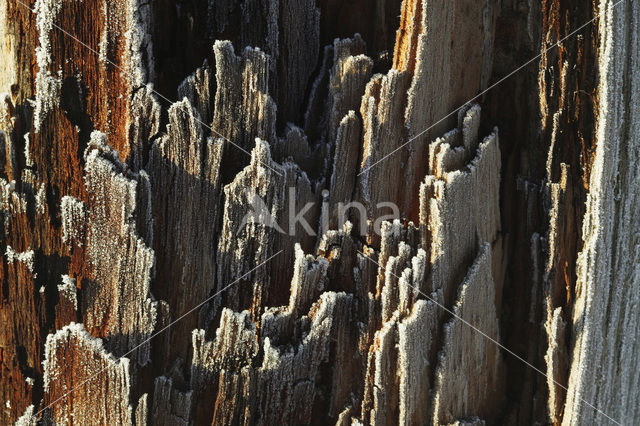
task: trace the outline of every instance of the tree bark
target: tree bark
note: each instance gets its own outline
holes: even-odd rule
[[[396,0],[360,1],[260,0],[1,0],[0,13],[0,187],[2,261],[0,265],[0,424],[47,424],[206,425],[210,424],[469,424],[632,424],[640,422],[640,215],[635,207],[640,201],[640,4],[634,1]]]

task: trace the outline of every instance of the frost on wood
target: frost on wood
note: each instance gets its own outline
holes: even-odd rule
[[[291,424],[311,423],[311,411],[316,392],[316,376],[321,363],[328,359],[330,335],[336,332],[337,328],[346,325],[340,321],[352,303],[352,296],[342,293],[326,292],[321,295],[319,299],[311,308],[308,314],[299,320],[303,338],[296,344],[278,344],[277,339],[286,329],[280,330],[278,334],[273,336],[265,336],[263,345],[264,355],[259,371],[258,392],[264,395],[258,408],[261,420],[266,424],[282,423]]]
[[[245,421],[251,419],[251,405],[254,392],[255,372],[251,366],[259,348],[256,327],[251,321],[248,311],[237,313],[225,308],[221,315],[220,323],[213,342],[206,341],[204,330],[194,330],[192,343],[193,351],[190,385],[194,392],[194,409],[193,420],[197,422],[209,421],[227,423],[236,418],[241,419],[243,410],[247,415]]]
[[[333,65],[329,73],[328,92],[325,109],[323,116],[329,121],[324,136],[326,143],[333,144],[336,138],[340,123],[348,112],[358,110],[367,83],[372,76],[373,61],[364,54],[366,47],[364,42],[360,36],[356,34],[353,39],[336,39],[332,45],[333,57]]]
[[[210,419],[213,414],[213,422],[230,423],[242,419],[260,424],[270,424],[274,422],[295,423],[308,423],[316,393],[316,382],[320,364],[326,360],[331,346],[329,336],[339,337],[332,350],[344,353],[343,357],[348,358],[349,348],[340,348],[346,341],[342,336],[354,305],[352,296],[341,293],[322,293],[326,278],[327,264],[326,259],[305,255],[298,246],[288,306],[268,309],[261,317],[262,332],[260,338],[248,312],[235,313],[226,308],[222,311],[220,323],[213,342],[205,342],[204,331],[196,331],[193,336],[194,356],[191,372],[191,387],[196,390],[196,401],[201,401],[211,392],[207,400],[214,398],[216,402],[213,407],[196,403],[196,415],[200,416],[208,410],[213,413],[200,418]],[[342,395],[342,387],[332,389],[332,396],[340,409],[349,395]],[[264,353],[260,367],[256,368],[253,363],[259,353]],[[340,381],[337,371],[333,381]]]
[[[241,166],[247,164],[249,157],[243,150],[248,152],[253,148],[256,137],[269,141],[275,141],[275,130],[276,108],[275,104],[268,92],[268,85],[270,57],[258,49],[245,48],[241,56],[236,56],[232,44],[228,42],[216,41],[214,49],[216,76],[216,89],[212,129],[213,135],[223,137],[232,142],[225,156],[225,163],[234,173],[240,170]]]
[[[8,91],[9,87],[16,81],[17,67],[14,61],[7,58],[14,58],[17,43],[12,38],[7,36],[4,43],[0,44],[0,58],[4,58],[0,67],[0,92]],[[11,33],[11,25],[6,8],[0,8],[0,34],[7,35]]]
[[[434,303],[416,299],[427,296],[442,304],[441,293],[425,291],[425,269],[427,261],[424,250],[417,248],[417,231],[411,223],[407,228],[398,221],[382,223],[381,245],[378,260],[375,294],[370,294],[369,321],[374,327],[380,320],[382,324],[378,330],[369,329],[367,339],[369,346],[361,413],[361,420],[371,424],[387,424],[392,423],[409,424],[426,421],[429,409],[430,360],[436,345],[437,318]],[[365,265],[376,265],[371,260],[372,252],[363,261]],[[419,335],[410,335],[411,331],[421,329]],[[419,353],[419,358],[413,357]]]
[[[83,246],[86,234],[87,222],[86,206],[83,202],[73,197],[68,196],[64,196],[61,201],[62,236],[62,240],[65,244],[72,245]]]
[[[0,422],[34,422],[34,413],[78,383],[99,363],[111,369],[44,414],[59,423],[86,422],[122,424],[437,424],[471,425],[543,421],[577,423],[595,418],[585,399],[623,423],[635,422],[638,379],[631,373],[638,360],[635,330],[636,247],[637,127],[637,7],[625,1],[619,16],[611,1],[601,0],[599,67],[600,89],[593,92],[566,56],[589,57],[590,30],[562,46],[558,69],[545,65],[554,58],[543,51],[539,78],[524,71],[482,97],[484,122],[478,105],[463,105],[537,46],[537,20],[552,21],[542,45],[549,46],[549,33],[571,26],[573,13],[558,0],[531,2],[400,0],[377,1],[247,0],[174,3],[115,0],[88,7],[78,0],[37,0],[34,15],[11,0],[0,6],[0,90],[5,90],[0,107],[0,205],[3,224],[1,322],[0,395],[6,403]],[[477,327],[548,373],[549,379],[501,361],[498,349],[470,327]],[[571,103],[590,106],[595,99],[600,133],[590,182],[589,112],[574,121]],[[44,335],[61,328],[48,339],[44,399],[40,371]],[[379,202],[398,204],[400,216],[383,222]],[[365,214],[352,208],[340,224],[338,204],[362,201]],[[542,136],[538,125],[523,126],[536,113],[538,89],[543,117]],[[57,24],[99,53],[95,57],[55,28]],[[132,351],[133,364],[110,357],[82,326],[117,357]],[[583,231],[579,232],[583,195],[591,191]],[[526,103],[536,96],[535,109],[506,110],[514,103]],[[179,101],[165,105],[155,98],[154,88]],[[395,46],[386,39],[400,12]],[[580,260],[575,259],[580,234],[586,239]],[[517,252],[507,269],[504,247]],[[183,318],[194,306],[215,295],[207,305]],[[150,345],[144,340],[171,323]],[[485,130],[500,122],[502,148],[496,131]],[[520,271],[535,272],[519,285]],[[177,23],[189,24],[176,38]],[[494,38],[503,47],[494,58]],[[555,96],[560,110],[551,115]]]
[[[250,165],[237,175],[233,183],[225,187],[225,204],[222,231],[218,245],[217,262],[217,289],[220,290],[237,279],[241,280],[220,298],[228,302],[223,304],[235,310],[243,310],[253,306],[260,307],[263,296],[267,296],[271,286],[271,278],[269,272],[274,264],[268,264],[253,271],[256,265],[259,265],[275,253],[274,244],[278,230],[280,226],[277,222],[278,213],[284,209],[284,187],[278,173],[283,174],[284,170],[271,160],[269,147],[266,142],[256,139],[256,145],[252,152]],[[253,312],[253,319],[259,318],[260,312]],[[214,309],[221,302],[215,301]]]
[[[419,300],[414,304],[411,314],[402,321],[398,326],[399,359],[398,359],[400,375],[399,380],[399,423],[403,425],[418,424],[428,424],[428,409],[430,404],[429,379],[430,364],[425,352],[434,347],[436,325],[435,321],[438,307],[432,301]]]
[[[83,424],[91,425],[110,424],[132,425],[132,408],[129,402],[130,386],[129,360],[125,358],[117,359],[105,350],[101,341],[89,335],[82,325],[73,323],[48,336],[45,346],[44,377],[45,404],[49,404],[61,397],[59,403],[53,405],[42,414],[57,424],[68,424],[76,419],[82,419]],[[93,380],[84,381],[97,373],[101,375]],[[81,391],[69,392],[77,386],[82,386]]]
[[[395,375],[397,367],[397,354],[395,348],[397,337],[397,320],[393,319],[376,332],[373,345],[370,350],[367,362],[367,378],[371,382],[366,385],[362,408],[362,419],[369,424],[392,424],[397,402],[398,386]]]
[[[37,419],[34,413],[34,406],[30,405],[26,410],[22,416],[16,421],[15,426],[36,426],[37,424]]]
[[[569,362],[568,358],[566,312],[563,307],[571,298],[571,279],[574,268],[576,251],[574,234],[574,209],[572,201],[573,193],[570,181],[569,165],[562,163],[560,167],[561,172],[560,181],[550,183],[549,188],[551,207],[549,213],[549,227],[547,243],[548,247],[547,263],[544,273],[545,330],[547,335],[547,348],[544,358],[546,365],[548,396],[548,410],[549,420],[555,424],[561,424],[566,391]],[[551,175],[550,166],[546,172]]]
[[[563,405],[565,398],[565,392],[568,361],[568,353],[566,345],[566,324],[562,317],[562,308],[558,307],[552,312],[548,312],[548,316],[545,327],[548,337],[548,347],[545,355],[547,380],[547,384],[549,391],[549,399],[548,403],[549,415],[549,419],[552,423],[557,424],[561,422],[562,416]]]
[[[432,174],[426,177],[420,188],[420,226],[430,231],[430,241],[423,240],[423,244],[430,243],[431,275],[433,289],[442,289],[447,307],[451,304],[456,286],[461,280],[474,258],[476,247],[483,242],[493,243],[497,239],[500,225],[499,194],[500,170],[500,157],[497,129],[480,143],[477,138],[477,127],[480,117],[480,109],[476,106],[460,114],[461,125],[443,138],[439,138],[430,145],[429,167]],[[452,161],[458,155],[460,159]]]
[[[76,279],[72,278],[67,275],[62,275],[61,282],[57,285],[58,301],[55,307],[56,325],[59,328],[70,323],[78,320],[78,291]]]
[[[640,155],[637,136],[640,132],[640,37],[636,30],[639,24],[640,4],[632,2],[623,2],[615,7],[613,1],[603,0],[598,3],[602,15],[599,20],[600,55],[599,62],[599,106],[597,114],[596,148],[582,233],[584,245],[577,259],[577,279],[576,298],[572,318],[572,348],[568,392],[564,411],[563,424],[572,424],[597,419],[602,424],[614,424],[610,420],[594,410],[593,406],[618,422],[631,424],[640,417],[638,366],[640,362],[640,326],[637,311],[640,280],[640,251],[638,245],[637,231],[640,227],[640,215],[637,207],[640,202],[638,166]],[[585,404],[586,399],[592,406]]]
[[[214,287],[216,278],[215,257],[221,201],[220,163],[225,149],[234,149],[224,146],[225,141],[205,136],[199,115],[189,100],[185,99],[169,107],[169,122],[166,134],[154,141],[151,147],[148,169],[150,176],[152,199],[154,245],[156,256],[156,279],[154,292],[159,298],[168,302],[172,318],[177,318],[206,298]],[[170,340],[169,349],[172,355],[179,355],[185,360],[189,334],[196,326],[197,315],[186,318],[169,331]],[[198,101],[195,94],[191,93],[197,106],[208,100]]]
[[[367,84],[360,109],[363,122],[363,149],[361,162],[359,166],[361,174],[357,175],[356,199],[364,203],[367,209],[367,217],[374,217],[376,213],[376,206],[382,202],[394,202],[399,203],[401,197],[398,187],[393,185],[379,185],[379,182],[399,182],[403,174],[402,164],[406,162],[407,151],[402,150],[383,160],[386,155],[395,149],[399,140],[403,140],[404,126],[403,112],[410,80],[408,73],[392,70],[386,75],[375,75]],[[384,160],[384,165],[376,163]],[[401,209],[401,214],[407,212]]]
[[[129,139],[131,146],[131,153],[129,162],[135,171],[142,169],[146,163],[146,158],[152,138],[156,136],[160,129],[160,121],[161,109],[160,105],[153,94],[151,85],[145,85],[136,90],[131,101],[131,118],[129,124]]]
[[[129,174],[113,150],[105,144],[105,136],[95,131],[92,135],[91,144],[86,153],[86,171],[85,180],[89,199],[88,216],[89,220],[87,250],[95,278],[88,282],[83,292],[82,310],[85,314],[85,327],[107,339],[107,346],[112,352],[121,354],[141,344],[153,331],[156,318],[156,305],[150,293],[150,282],[154,259],[153,251],[138,234],[136,216],[146,217],[148,212],[140,210],[138,191],[144,190],[143,177]],[[149,344],[145,343],[136,353],[138,362],[143,366],[149,359]],[[143,235],[150,235],[151,223],[142,223],[147,229],[142,229]]]
[[[492,419],[501,401],[485,401],[478,396],[491,389],[499,394],[497,354],[492,342],[476,342],[469,339],[477,337],[467,324],[459,323],[457,330],[470,340],[475,358],[467,360],[451,354],[448,365],[438,366],[439,371],[465,371],[477,360],[491,366],[481,380],[473,379],[478,387],[467,395],[477,400],[456,399],[453,395],[465,392],[438,388],[433,391],[447,393],[437,405],[429,389],[438,365],[437,351],[466,353],[466,346],[447,345],[446,335],[439,332],[447,315],[441,307],[452,307],[454,295],[468,286],[467,311],[480,310],[485,317],[474,315],[466,320],[473,323],[481,319],[498,340],[496,293],[501,291],[501,283],[495,282],[491,274],[493,266],[491,245],[499,240],[499,224],[498,201],[500,161],[497,137],[495,133],[478,143],[478,133],[480,110],[478,106],[467,106],[460,114],[458,128],[431,143],[428,170],[432,173],[425,178],[420,195],[420,222],[418,226],[398,222],[382,223],[378,261],[379,266],[369,321],[381,321],[381,328],[374,330],[368,357],[361,417],[362,421],[379,424],[394,422],[405,424],[445,421],[451,422],[477,413]],[[478,245],[484,247],[480,271],[485,275],[473,279],[475,286],[469,284],[470,277],[459,287],[477,255]],[[454,405],[449,416],[441,419],[442,400]],[[412,330],[421,330],[420,339],[408,333]],[[465,412],[467,407],[478,412]]]
[[[175,388],[172,380],[164,376],[160,376],[154,380],[154,397],[151,409],[151,415],[150,424],[159,425],[186,426],[190,424],[189,419],[192,402],[191,400],[192,396],[192,391],[182,392]]]
[[[73,308],[74,311],[77,310],[77,304],[76,283],[75,279],[71,278],[67,275],[62,275],[62,284],[57,284],[58,292],[61,298],[63,298],[65,303],[69,303]]]
[[[294,243],[299,242],[306,251],[312,248],[318,217],[318,203],[308,178],[295,164],[287,162],[280,166],[271,159],[269,144],[257,138],[250,163],[225,189],[225,200],[222,230],[218,244],[217,261],[217,289],[222,289],[235,281],[238,282],[214,302],[214,314],[221,299],[224,305],[236,310],[250,309],[254,320],[258,319],[261,314],[259,307],[283,305],[288,298]],[[306,223],[289,221],[295,214],[302,214],[306,219]],[[256,269],[255,267],[282,250],[280,254],[269,263]],[[309,201],[317,201],[309,208],[305,207]]]
[[[433,419],[433,424],[450,423],[457,419],[478,415],[483,418],[492,418],[500,405],[501,385],[501,358],[498,346],[493,341],[500,341],[495,302],[495,286],[492,275],[491,245],[485,242],[481,246],[475,261],[458,291],[458,298],[453,308],[454,318],[445,324],[443,345],[438,358],[438,365],[435,377]]]
[[[408,164],[414,180],[422,178],[424,155],[429,136],[442,134],[452,122],[451,117],[444,119],[450,112],[475,95],[487,85],[491,69],[493,50],[492,44],[497,8],[494,1],[485,0],[468,3],[459,1],[442,4],[429,0],[408,0],[403,3],[403,16],[412,32],[403,32],[405,25],[398,31],[394,56],[394,67],[401,69],[411,69],[415,66],[413,79],[408,94],[408,104],[405,114],[408,132],[406,137],[415,139],[409,147],[411,158]],[[419,16],[411,16],[412,8]],[[433,102],[436,98],[442,101]]]
[[[574,216],[574,209],[572,201],[573,193],[570,181],[571,176],[569,166],[564,163],[560,165],[561,173],[560,182],[553,182],[549,185],[550,189],[551,207],[549,214],[549,225],[548,242],[549,252],[544,277],[547,296],[552,309],[562,305],[570,296],[571,289],[567,277],[571,275],[576,249],[572,236],[575,231]]]
[[[331,171],[329,210],[332,215],[329,221],[329,226],[334,229],[341,227],[336,218],[338,203],[348,204],[353,198],[362,126],[355,112],[359,109],[363,93],[372,73],[373,61],[363,54],[365,50],[365,43],[357,34],[353,39],[335,40],[333,46],[333,65],[329,73],[329,91],[326,102],[326,110],[323,116],[327,117],[328,123],[322,135],[327,144],[334,145],[333,162],[330,169]]]
[[[34,252],[31,250],[25,252],[19,253],[13,250],[12,246],[7,246],[5,254],[8,263],[19,262],[26,266],[26,268],[32,275],[34,272]]]
[[[151,38],[152,19],[150,3],[138,0],[118,0],[106,2],[88,10],[82,10],[82,2],[77,0],[37,0],[34,6],[38,43],[34,50],[37,72],[35,76],[34,128],[36,135],[29,145],[35,145],[36,156],[40,157],[43,153],[52,157],[56,163],[72,163],[75,167],[79,166],[68,149],[77,143],[80,147],[87,142],[83,132],[95,128],[108,134],[123,160],[129,156],[131,149],[143,143],[138,139],[150,136],[138,127],[153,127],[153,116],[147,116],[148,124],[141,123],[141,104],[150,104],[145,98],[145,90],[139,93],[135,90],[154,78],[153,44]],[[72,33],[78,39],[69,45],[67,39]],[[50,145],[46,147],[39,146],[45,138]],[[23,8],[27,5],[16,2],[15,8]],[[83,135],[71,135],[74,128]],[[84,32],[92,32],[91,38],[83,36]],[[67,170],[51,171],[64,175]],[[37,164],[39,170],[46,169],[45,165]],[[95,60],[86,60],[87,53]],[[66,141],[62,134],[72,139]]]
[[[303,170],[318,174],[318,170],[322,170],[324,164],[318,164],[317,160],[321,155],[325,147],[319,146],[312,150],[309,138],[301,128],[291,123],[288,123],[284,137],[278,139],[273,145],[273,149],[272,153],[275,160],[281,163],[288,160],[297,164]]]
[[[124,32],[124,37],[126,41],[126,49],[128,49],[127,73],[130,79],[130,84],[133,89],[143,85],[148,81],[154,81],[154,63],[152,39],[151,35],[152,25],[151,4],[141,0],[126,0],[124,7],[126,23],[126,29]],[[135,113],[131,115],[135,117]]]
[[[349,111],[340,122],[336,135],[335,142],[335,151],[333,159],[332,172],[330,183],[329,198],[329,218],[327,218],[328,225],[332,229],[340,228],[342,224],[338,223],[338,207],[340,202],[347,206],[352,199],[354,191],[356,178],[354,173],[357,168],[358,155],[359,155],[358,145],[361,135],[362,127],[358,118],[354,111]]]
[[[182,99],[186,98],[198,113],[200,119],[209,124],[213,118],[212,104],[212,100],[215,94],[215,88],[214,71],[205,59],[203,66],[199,68],[185,79],[178,87],[178,97]]]
[[[304,312],[307,312],[311,305],[317,298],[324,289],[326,284],[326,277],[328,265],[328,261],[322,257],[316,258],[310,255],[305,255],[300,246],[296,243],[295,250],[295,262],[293,267],[294,273],[292,280],[290,297],[287,311],[296,316]]]
[[[248,312],[235,313],[228,309],[222,311],[220,325],[212,342],[206,342],[203,330],[194,331],[193,338],[194,357],[191,369],[191,386],[195,391],[195,420],[213,418],[213,423],[233,423],[237,421],[249,421],[258,424],[271,424],[278,422],[301,424],[309,422],[316,389],[315,382],[320,364],[327,359],[330,343],[328,337],[346,325],[347,314],[353,303],[352,297],[343,293],[323,293],[307,312],[296,315],[300,307],[295,303],[286,309],[274,309],[264,314],[261,322],[264,328],[259,340],[256,326],[252,323]],[[260,351],[264,354],[260,365],[256,367],[253,363]],[[299,283],[300,278],[295,278],[292,287]],[[212,398],[216,404],[206,405]]]
[[[0,209],[5,215],[10,216],[25,213],[27,209],[27,200],[25,196],[18,191],[16,191],[15,185],[15,181],[8,182],[4,179],[0,178]]]
[[[311,86],[308,105],[304,117],[304,132],[311,142],[318,140],[310,161],[299,161],[294,154],[298,149],[292,146],[286,147],[286,155],[292,156],[303,169],[314,175],[319,173],[326,174],[333,168],[331,164],[339,126],[346,115],[351,114],[349,140],[343,136],[341,152],[348,151],[350,157],[345,167],[333,172],[332,176],[340,180],[351,181],[352,187],[360,142],[360,124],[353,121],[356,117],[354,112],[358,110],[365,87],[372,73],[373,61],[363,54],[366,50],[366,45],[357,33],[353,38],[335,39],[333,44],[325,47],[322,68]],[[351,201],[351,188],[346,201]]]
[[[39,132],[42,123],[48,112],[55,108],[59,105],[60,93],[62,82],[60,76],[56,77],[58,70],[54,70],[50,69],[52,64],[52,49],[50,43],[50,34],[54,29],[55,22],[65,0],[38,0],[35,4],[34,8],[36,12],[39,37],[39,45],[36,49],[37,64],[39,69],[35,79],[36,95],[34,114],[34,127],[36,132]]]
[[[29,404],[33,394],[33,388],[28,384],[29,375],[40,370],[42,338],[40,334],[40,329],[45,323],[46,319],[42,310],[45,300],[45,295],[39,291],[37,280],[36,268],[41,267],[35,254],[32,250],[17,253],[11,246],[6,246],[2,271],[4,279],[13,284],[5,287],[0,302],[0,345],[2,352],[0,367],[0,376],[14,381],[13,391],[9,393],[2,393],[3,403],[7,400],[7,405],[2,409],[9,418],[16,418],[22,414]]]
[[[135,426],[144,426],[148,424],[148,402],[149,396],[146,392],[138,399],[138,403],[134,413]]]

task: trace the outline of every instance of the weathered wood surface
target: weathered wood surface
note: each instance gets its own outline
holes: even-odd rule
[[[598,88],[599,97],[594,159],[589,181],[589,189],[582,235],[584,243],[577,259],[576,299],[571,320],[572,347],[568,389],[563,424],[588,422],[601,410],[614,419],[624,424],[636,422],[640,413],[639,376],[640,355],[638,351],[639,328],[638,301],[638,284],[640,280],[640,252],[639,239],[640,215],[638,211],[640,175],[638,165],[639,160],[640,70],[637,63],[640,56],[640,36],[637,31],[640,17],[640,4],[625,1],[615,9],[612,1],[603,1],[599,3],[600,21],[600,45],[599,68],[601,75]],[[591,406],[580,403],[581,399],[590,400]]]
[[[638,202],[639,6],[631,0],[590,2],[463,0],[312,1],[308,0],[143,2],[136,0],[3,0],[0,5],[0,208],[2,215],[0,281],[0,424],[331,424],[631,424],[640,421],[638,361],[639,217],[634,208]],[[541,59],[477,100],[475,96],[539,52]],[[552,50],[546,50],[599,12],[597,22]],[[355,203],[341,222],[340,208]]]

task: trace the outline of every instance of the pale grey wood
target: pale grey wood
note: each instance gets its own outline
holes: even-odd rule
[[[638,191],[640,186],[638,136],[640,129],[640,69],[637,64],[640,53],[640,38],[637,32],[640,7],[637,3],[624,1],[614,9],[612,1],[604,0],[599,3],[599,9],[603,14],[599,21],[601,49],[599,59],[600,74],[599,87],[600,99],[597,117],[596,151],[583,227],[584,244],[577,261],[577,296],[572,315],[572,340],[569,388],[564,411],[563,424],[587,423],[610,424],[635,422],[640,416],[639,398],[640,376],[637,369],[640,362],[638,299],[638,287],[640,283],[640,254],[637,231],[640,227],[640,215],[637,208],[640,198]]]

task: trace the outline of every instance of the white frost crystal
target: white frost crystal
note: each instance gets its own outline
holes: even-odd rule
[[[7,263],[12,263],[16,261],[20,262],[26,265],[26,266],[31,273],[35,272],[34,271],[34,263],[35,255],[33,250],[29,250],[25,252],[19,253],[13,250],[12,246],[7,246],[5,254],[7,259]]]
[[[57,286],[59,293],[65,296],[68,300],[72,302],[75,310],[77,310],[77,296],[76,291],[77,289],[76,284],[76,280],[72,278],[67,275],[62,275],[62,283]]]
[[[63,0],[37,0],[34,7],[36,12],[36,24],[39,35],[39,46],[36,47],[36,60],[38,67],[38,71],[35,79],[36,93],[34,117],[34,122],[35,132],[38,133],[43,120],[48,112],[59,105],[60,93],[62,83],[60,78],[54,76],[50,69],[52,61],[51,53],[50,34],[55,26],[55,20],[62,6]]]

